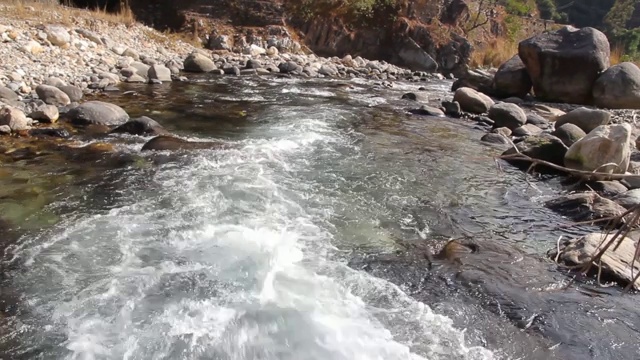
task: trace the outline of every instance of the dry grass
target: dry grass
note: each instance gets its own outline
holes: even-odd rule
[[[90,14],[90,18],[97,20],[101,20],[113,24],[122,24],[126,26],[132,26],[136,21],[133,13],[128,5],[128,1],[125,1],[125,6],[119,12],[111,13],[99,8],[86,10],[70,7],[68,0],[62,0],[67,5],[61,5],[55,0],[0,0],[0,6],[5,5],[1,9],[4,17],[20,20],[26,20],[39,21],[44,23],[49,22],[62,23],[60,24],[71,25],[75,23],[77,19]]]
[[[624,47],[620,45],[615,45],[611,47],[610,58],[610,63],[611,65],[615,65],[620,63],[624,61],[623,59],[624,55]]]
[[[149,39],[155,42],[162,44],[167,47],[171,47],[171,45],[182,42],[189,44],[197,48],[201,48],[202,46],[201,40],[193,33],[173,32],[168,30],[163,32],[159,32],[155,30],[149,29],[144,29],[144,33],[147,37]]]
[[[518,53],[518,43],[505,38],[496,38],[475,49],[471,56],[470,63],[470,67],[497,67]]]

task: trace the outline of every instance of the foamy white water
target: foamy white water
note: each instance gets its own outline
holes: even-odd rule
[[[317,165],[342,161],[346,157],[358,160],[358,148],[338,125],[349,114],[326,108],[275,109],[265,116],[265,126],[254,128],[234,149],[193,154],[159,166],[150,177],[123,191],[127,200],[107,212],[74,216],[39,238],[23,239],[15,250],[15,261],[25,262],[25,270],[12,274],[14,283],[22,291],[29,310],[14,337],[48,359],[398,359],[492,359],[492,353],[483,348],[466,346],[463,331],[454,328],[448,318],[436,314],[426,305],[413,300],[394,285],[347,266],[334,245],[340,241],[329,220],[343,200],[329,185],[340,175]]]

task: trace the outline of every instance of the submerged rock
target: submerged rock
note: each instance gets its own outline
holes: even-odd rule
[[[617,281],[623,284],[629,284],[634,280],[633,276],[640,273],[640,261],[634,261],[636,250],[636,243],[640,237],[638,230],[632,232],[619,243],[616,247],[612,246],[607,249],[599,262],[600,267],[605,278]],[[554,259],[557,257],[559,261],[567,265],[581,265],[590,260],[593,256],[597,255],[614,236],[614,234],[594,233],[575,239],[568,239],[560,243],[560,252],[554,249],[548,254]],[[631,285],[635,290],[640,290],[640,279]],[[592,271],[597,272],[597,267],[594,266]]]
[[[628,168],[630,160],[631,150],[631,133],[632,129],[629,124],[618,124],[620,125],[601,126],[591,132],[571,146],[567,152],[564,159],[564,163],[566,167],[573,169],[592,172],[594,171],[606,173],[624,174]]]
[[[161,135],[152,139],[145,143],[141,150],[144,151],[170,151],[187,150],[210,149],[217,149],[224,148],[227,146],[220,142],[200,142],[190,141],[167,135]]]

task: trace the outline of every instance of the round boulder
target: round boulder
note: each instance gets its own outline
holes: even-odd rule
[[[462,111],[480,114],[488,112],[490,108],[494,105],[494,101],[490,97],[475,90],[467,87],[461,87],[455,91],[454,97],[454,101],[459,103]]]
[[[71,102],[77,102],[81,100],[83,96],[83,90],[78,87],[69,85],[66,85],[62,86],[57,87],[66,94],[70,98]]]
[[[197,52],[194,52],[187,56],[184,62],[184,71],[197,73],[208,72],[215,70],[217,68],[214,62],[209,58],[201,53]]]
[[[564,159],[564,165],[568,168],[591,172],[595,171],[605,173],[624,174],[627,170],[629,165],[631,152],[631,135],[632,129],[631,125],[625,123],[616,125],[604,125],[597,128],[592,131],[571,146],[567,152]]]
[[[526,123],[527,117],[524,111],[517,105],[509,103],[500,103],[492,106],[489,110],[489,118],[494,120],[494,127],[498,128],[505,127],[514,130],[520,127]]]
[[[118,126],[126,123],[130,116],[120,107],[114,104],[98,101],[90,101],[77,106],[66,113],[65,117],[69,119],[74,125],[93,125]]]
[[[24,113],[20,110],[14,107],[5,105],[5,106],[0,107],[0,126],[7,126],[13,131],[19,131],[28,129],[28,124],[27,119]]]
[[[596,81],[593,87],[593,96],[595,104],[600,107],[615,109],[640,109],[640,69],[634,64],[629,61],[613,66],[606,70]]]
[[[566,26],[558,30],[543,33],[520,42],[518,54],[525,65],[533,84],[534,91],[537,97],[548,101],[583,104],[592,104],[592,90],[594,83],[602,71],[608,68],[610,59],[610,46],[605,34],[594,28],[588,27],[578,29],[570,26]]]

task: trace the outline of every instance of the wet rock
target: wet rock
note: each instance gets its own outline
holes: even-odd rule
[[[640,204],[640,189],[634,189],[623,193],[613,198],[614,201],[622,206],[627,209],[630,209]]]
[[[592,190],[603,196],[609,197],[619,195],[624,193],[628,191],[627,187],[618,181],[598,181],[592,182],[587,184]]]
[[[526,123],[526,115],[522,109],[518,106],[514,104],[506,103],[499,103],[492,106],[489,110],[488,115],[491,119],[495,121],[495,128],[506,127],[512,130],[520,127]]]
[[[564,166],[564,158],[568,148],[561,140],[556,137],[545,133],[528,137],[516,144],[516,148],[512,148],[504,152],[503,155],[511,155],[519,152],[532,158],[546,161],[557,165]],[[516,165],[523,165],[527,167],[531,164],[527,163],[529,162],[511,161],[510,162]]]
[[[223,148],[226,146],[219,142],[198,142],[190,141],[167,135],[162,135],[154,138],[145,143],[141,150],[144,151],[171,151],[186,150],[209,149],[216,149]]]
[[[29,117],[40,122],[53,123],[57,121],[59,117],[59,111],[57,107],[53,105],[44,104],[39,106],[33,111],[29,115]]]
[[[595,109],[591,109],[580,107],[569,112],[557,118],[556,117],[555,127],[557,128],[565,124],[570,123],[579,127],[587,134],[599,126],[609,124],[612,115],[607,111]]]
[[[83,97],[83,91],[79,87],[68,85],[64,85],[66,86],[59,86],[58,88],[66,94],[69,98],[71,102],[76,102],[80,101]]]
[[[633,260],[636,253],[636,243],[640,237],[637,230],[631,232],[628,236],[621,240],[619,245],[609,247],[605,252],[598,264],[599,264],[603,277],[615,280],[625,285],[631,283],[634,279],[634,275],[640,273],[640,262]],[[568,239],[560,243],[560,252],[558,256],[556,249],[549,252],[550,257],[555,259],[557,257],[560,262],[571,266],[584,264],[603,249],[609,241],[613,240],[615,234],[597,233],[593,233],[577,239]],[[636,280],[632,287],[638,291],[640,288],[640,280]],[[594,272],[597,272],[594,267]]]
[[[113,130],[112,133],[127,133],[133,135],[160,135],[169,133],[159,123],[148,117],[144,116],[139,118],[129,120],[129,121]]]
[[[575,143],[570,147],[565,156],[564,161],[565,166],[572,169],[587,171],[594,171],[606,173],[624,174],[629,166],[631,151],[631,133],[632,129],[629,124],[621,124],[617,125],[604,125],[597,128]]]
[[[409,112],[415,114],[420,115],[433,116],[440,117],[444,117],[445,115],[443,111],[437,108],[432,107],[427,105],[422,105],[419,109],[415,109],[409,110]]]
[[[481,139],[481,141],[488,143],[497,144],[510,144],[510,140],[507,137],[500,133],[486,133]]]
[[[444,109],[444,111],[447,116],[456,117],[460,117],[461,115],[461,109],[460,104],[456,101],[442,101],[442,106]]]
[[[579,140],[585,137],[586,133],[582,129],[576,125],[570,123],[566,123],[558,127],[552,134],[562,140],[562,141],[566,146],[570,147]]]
[[[518,97],[509,97],[502,100],[502,101],[506,103],[510,103],[518,105],[524,103],[524,100]]]
[[[525,124],[515,129],[514,128],[512,135],[518,137],[534,135],[538,135],[538,134],[542,133],[543,130],[536,126],[531,124]]]
[[[527,71],[531,78],[536,96],[544,100],[569,103],[588,104],[592,102],[592,89],[594,83],[602,71],[608,68],[609,64],[610,48],[608,40],[603,33],[593,28],[587,27],[579,29],[570,26],[566,26],[559,30],[542,33],[519,43],[519,55],[526,67]]]
[[[402,95],[402,99],[404,99],[414,101],[424,102],[425,103],[429,101],[428,94],[409,92],[411,93],[406,93]]]
[[[516,55],[509,60],[501,65],[495,75],[493,81],[493,86],[497,94],[503,97],[509,97],[514,96],[520,98],[526,96],[529,92],[532,86],[531,80],[524,64],[518,55]]]
[[[66,139],[71,137],[71,134],[66,129],[60,128],[37,128],[29,130],[29,135],[35,137],[48,137],[61,138]]]
[[[52,44],[56,46],[62,47],[66,45],[71,41],[71,37],[68,31],[65,27],[58,25],[47,25],[44,30],[45,30],[47,36],[47,40]]]
[[[454,96],[453,100],[459,103],[462,110],[473,113],[480,114],[488,112],[489,110],[494,104],[493,100],[489,97],[473,89],[467,87],[463,87],[456,90]]]
[[[593,192],[585,192],[566,195],[560,197],[546,202],[545,206],[575,221],[588,221],[619,216],[626,212],[625,208],[613,201],[605,198]]]
[[[129,118],[128,114],[120,107],[116,105],[99,101],[88,101],[72,109],[65,114],[65,117],[69,119],[74,125],[88,125],[92,124],[110,126],[118,126],[126,123]]]
[[[14,132],[28,129],[28,122],[24,112],[14,107],[5,105],[0,107],[0,126],[5,125],[7,126]]]
[[[198,52],[194,52],[187,56],[184,62],[184,71],[197,73],[208,72],[215,70],[216,66],[214,62],[206,56]]]
[[[236,66],[229,66],[231,67],[226,67],[223,69],[224,73],[225,74],[230,75],[234,75],[238,76],[242,74],[241,73],[240,69]]]
[[[40,85],[35,88],[38,97],[46,103],[51,105],[60,106],[64,106],[70,104],[71,100],[67,94],[61,90],[53,86],[45,85]]]
[[[595,104],[600,107],[615,109],[640,109],[640,69],[634,64],[630,62],[626,62],[612,66],[599,76],[593,87],[593,96]]]

